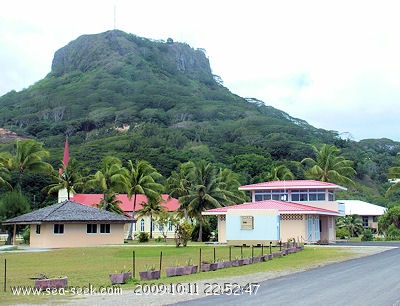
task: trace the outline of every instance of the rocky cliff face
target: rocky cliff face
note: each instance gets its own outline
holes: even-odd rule
[[[105,69],[111,71],[121,69],[124,65],[141,66],[151,63],[152,68],[154,69],[154,62],[159,64],[157,69],[161,70],[165,69],[170,72],[179,71],[191,75],[212,78],[211,70],[209,62],[204,53],[200,50],[195,50],[186,44],[173,42],[170,38],[167,42],[153,41],[117,30],[107,31],[107,32],[95,35],[85,35],[81,36],[56,52],[52,64],[52,72],[56,77],[73,71],[88,72],[95,69]]]

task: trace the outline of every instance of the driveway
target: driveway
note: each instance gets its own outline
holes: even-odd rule
[[[210,296],[203,298],[184,302],[174,305],[400,305],[400,283],[399,279],[400,271],[400,243],[374,242],[376,243],[343,243],[343,245],[384,246],[397,247],[390,250],[373,255],[325,266],[311,270],[292,274],[260,282],[256,293],[254,284],[253,290],[244,290],[235,294]]]

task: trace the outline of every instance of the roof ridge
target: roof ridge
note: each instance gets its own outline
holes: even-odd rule
[[[65,201],[55,204],[57,205],[51,205],[43,208],[44,212],[45,210],[45,209],[49,210],[49,213],[43,217],[41,221],[44,221],[51,215],[66,204],[67,201],[68,203],[68,200],[63,200]],[[58,207],[53,207],[51,206],[56,206]],[[61,204],[59,205],[57,206],[58,205],[57,204]]]

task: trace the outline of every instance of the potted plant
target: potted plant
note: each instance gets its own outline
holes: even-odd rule
[[[40,277],[35,278],[35,288],[45,289],[50,288],[50,289],[59,288],[66,288],[68,285],[68,277],[49,278],[46,274],[42,273],[38,276]]]
[[[243,265],[247,265],[251,263],[251,258],[243,258]]]
[[[142,280],[150,280],[159,279],[160,277],[160,270],[155,270],[155,265],[149,266],[150,265],[145,265],[145,271],[143,271],[139,272],[140,278]]]
[[[201,265],[201,271],[215,271],[217,269],[218,265],[217,263],[212,263],[209,261],[203,261]]]
[[[197,265],[193,265],[192,260],[193,259],[189,258],[186,263],[186,266],[183,267],[183,273],[184,275],[193,274],[197,273],[198,267]]]
[[[225,264],[223,259],[219,259],[219,257],[216,262],[217,266],[217,269],[220,269],[225,268]]]
[[[115,272],[115,273],[109,275],[110,280],[113,285],[116,284],[123,284],[129,279],[132,277],[132,273],[128,270],[129,271],[122,271],[119,273]]]
[[[183,275],[184,267],[180,267],[178,262],[176,262],[175,265],[170,265],[172,266],[168,267],[165,268],[167,277],[175,276],[179,276]]]
[[[236,256],[234,260],[232,262],[232,266],[236,267],[238,266],[242,266],[244,262],[245,261],[241,258],[237,256]]]

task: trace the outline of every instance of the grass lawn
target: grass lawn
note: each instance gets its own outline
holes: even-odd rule
[[[160,251],[163,255],[161,279],[157,281],[162,283],[194,281],[198,280],[254,273],[265,271],[276,271],[313,265],[329,261],[335,261],[350,257],[351,251],[344,248],[306,247],[303,251],[274,259],[270,261],[239,267],[233,267],[210,272],[204,272],[186,276],[167,278],[165,274],[165,267],[177,264],[185,265],[189,257],[195,264],[199,264],[200,247],[203,260],[213,261],[215,252],[216,258],[229,260],[230,248],[226,246],[209,246],[203,244],[177,248],[172,245],[162,245],[158,246],[146,245],[132,245],[101,247],[59,249],[40,252],[20,252],[14,251],[0,252],[0,299],[1,303],[40,302],[46,302],[47,297],[15,296],[11,293],[10,286],[34,286],[33,278],[42,273],[50,277],[68,277],[68,286],[86,286],[90,284],[96,287],[105,286],[110,286],[109,274],[122,271],[133,270],[133,250],[135,254],[136,269],[135,277],[139,279],[139,271],[145,271],[145,265],[155,265],[158,269],[160,262]],[[252,249],[248,248],[232,247],[231,252],[231,258],[240,257],[243,251],[243,257],[251,257]],[[4,282],[4,266],[5,258],[7,265],[7,292],[3,292]],[[134,282],[130,282],[122,286],[123,290],[134,288]],[[253,252],[256,257],[261,254],[261,248],[254,248]],[[264,253],[269,253],[269,248],[264,248]]]

